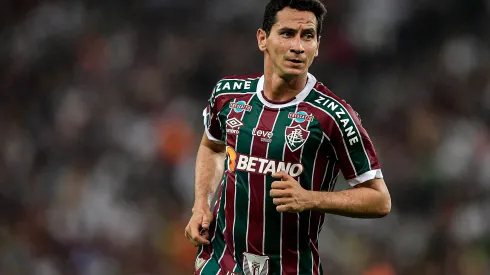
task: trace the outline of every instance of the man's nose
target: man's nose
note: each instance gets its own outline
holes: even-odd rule
[[[296,54],[300,54],[304,53],[304,50],[301,39],[299,36],[297,36],[293,39],[292,44],[290,50],[292,52]]]

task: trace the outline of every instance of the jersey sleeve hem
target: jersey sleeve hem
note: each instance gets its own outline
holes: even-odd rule
[[[218,144],[226,144],[222,140],[215,138],[210,132],[207,126],[206,125],[206,107],[203,111],[202,116],[203,114],[203,122],[205,130],[206,135],[208,139]]]
[[[371,170],[364,173],[352,179],[346,181],[353,187],[359,184],[367,181],[372,179],[379,178],[383,178],[383,175],[381,169],[374,169],[376,170]]]

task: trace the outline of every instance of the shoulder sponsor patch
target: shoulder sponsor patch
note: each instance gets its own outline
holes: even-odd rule
[[[216,86],[216,92],[226,91],[239,90],[250,90],[252,87],[252,83],[253,79],[246,79],[248,80],[242,79],[222,79]]]
[[[347,109],[335,99],[325,96],[320,95],[317,99],[314,100],[315,105],[322,108],[324,110],[329,113],[332,118],[336,121],[346,142],[347,146],[353,146],[357,144],[361,144],[362,139],[358,130]]]

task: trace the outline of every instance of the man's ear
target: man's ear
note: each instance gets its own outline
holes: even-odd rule
[[[261,28],[257,30],[257,35],[256,33],[257,39],[257,41],[259,50],[263,52],[266,51],[266,44],[267,36],[266,32],[262,29]]]
[[[321,37],[320,35],[318,38],[317,45],[317,47],[315,55],[316,58],[319,54],[319,49]]]

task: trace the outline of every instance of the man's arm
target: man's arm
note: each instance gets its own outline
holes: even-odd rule
[[[383,179],[372,179],[357,185],[351,189],[335,192],[330,192],[312,191],[303,189],[300,184],[286,173],[282,171],[271,176],[282,180],[272,182],[271,196],[278,212],[298,212],[306,210],[310,210],[356,218],[378,218],[386,216],[391,210],[391,198],[385,183]]]
[[[195,181],[195,197],[194,206],[192,209],[192,216],[185,230],[185,235],[194,246],[203,245],[207,245],[210,243],[208,230],[213,217],[210,205],[210,201],[218,186],[224,169],[223,165],[225,148],[225,144],[218,144],[213,141],[209,140],[205,132],[200,145],[196,158]]]
[[[311,192],[311,201],[309,207],[312,210],[333,214],[357,218],[378,218],[386,216],[391,210],[391,198],[385,183],[383,179],[376,179],[376,178],[357,185],[351,189],[335,192]]]
[[[197,209],[205,207],[210,207],[210,201],[221,179],[224,169],[223,165],[225,154],[225,145],[216,143],[208,139],[207,135],[204,133],[197,155],[195,173],[195,196],[194,209]]]

